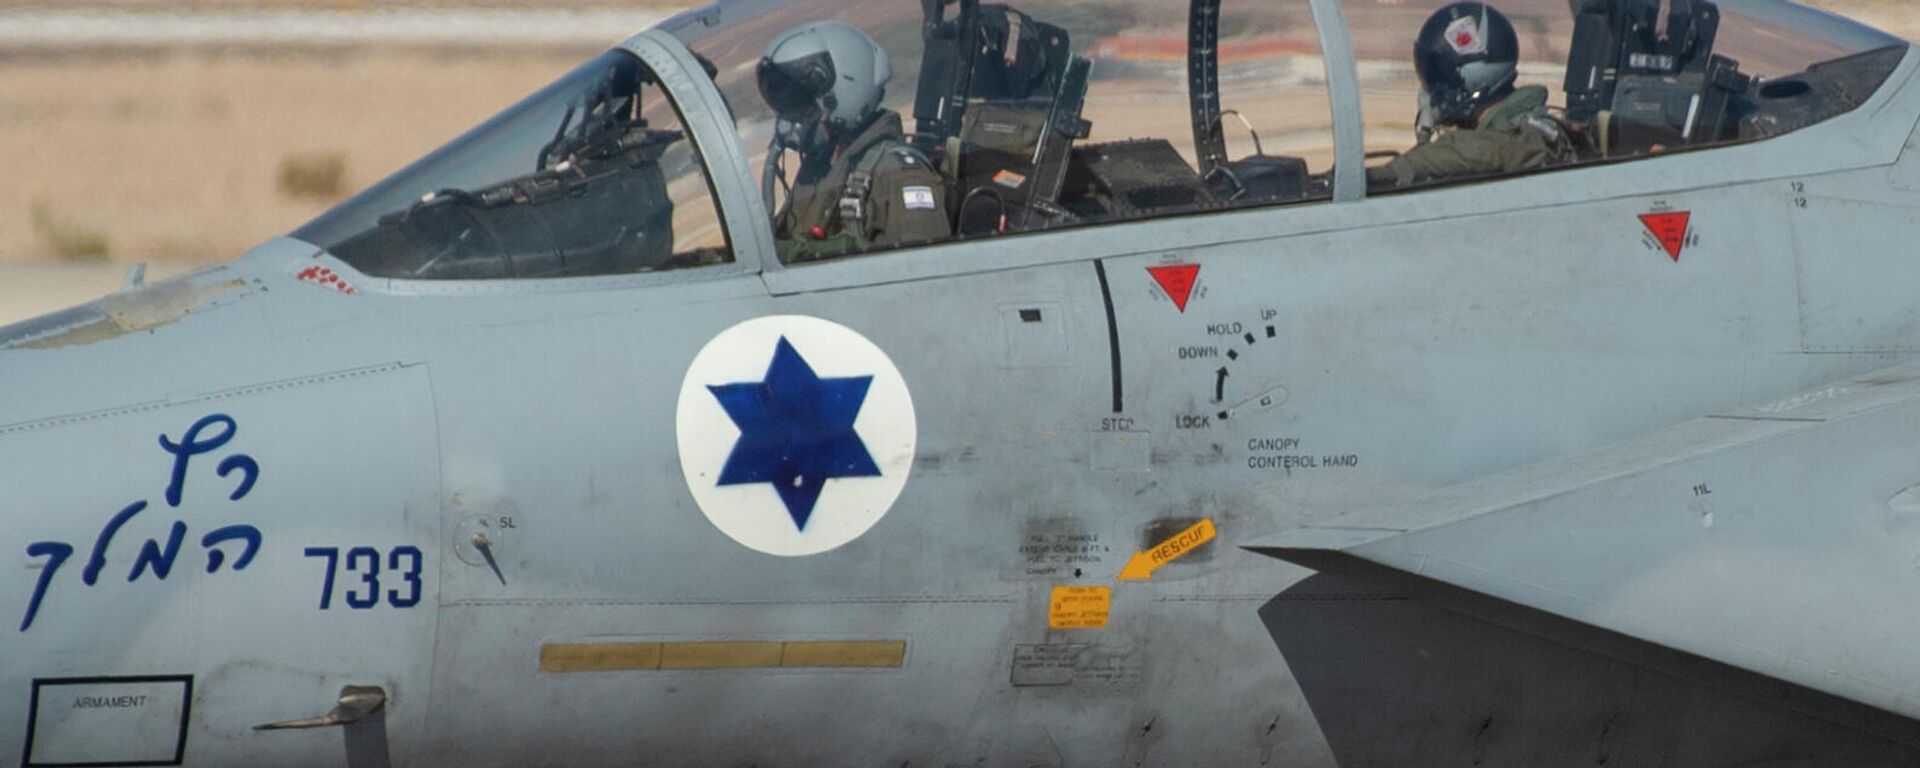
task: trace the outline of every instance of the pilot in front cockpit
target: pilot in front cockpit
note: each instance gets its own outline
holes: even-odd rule
[[[1547,112],[1548,90],[1543,86],[1515,87],[1519,46],[1515,29],[1501,11],[1481,2],[1458,2],[1438,10],[1425,23],[1414,45],[1414,61],[1421,84],[1417,145],[1384,165],[1367,169],[1370,187],[1391,188],[1541,168],[1574,160],[1574,143],[1565,127]]]
[[[786,184],[785,152],[792,149],[801,160],[783,206],[774,213],[774,230],[783,262],[949,237],[951,231],[944,178],[921,152],[907,143],[899,113],[878,107],[892,71],[886,51],[860,30],[835,20],[801,25],[774,38],[757,67],[760,94],[778,115],[763,182],[763,195],[772,211],[774,184]]]

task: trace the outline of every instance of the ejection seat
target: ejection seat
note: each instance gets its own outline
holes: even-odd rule
[[[1238,111],[1224,108],[1219,86],[1219,48],[1220,0],[1191,0],[1189,24],[1187,75],[1193,135],[1199,167],[1200,193],[1210,200],[1230,203],[1243,200],[1298,200],[1319,192],[1303,158],[1266,154],[1257,134]],[[1223,119],[1228,115],[1235,115],[1252,135],[1255,154],[1234,160],[1228,156]]]
[[[916,146],[939,162],[951,181],[957,234],[973,235],[1046,224],[1067,215],[1058,203],[1073,141],[1089,136],[1091,125],[1081,117],[1092,62],[1072,54],[1066,30],[1037,20],[1009,6],[968,0],[923,0],[925,45],[914,110]]]
[[[1713,52],[1721,15],[1710,0],[1671,0],[1664,31],[1659,26],[1661,0],[1574,0],[1575,24],[1565,81],[1567,121],[1583,139],[1583,152],[1594,158],[1630,156],[1670,148],[1710,144],[1737,138],[1745,95],[1753,85],[1753,79],[1739,71],[1739,62]]]

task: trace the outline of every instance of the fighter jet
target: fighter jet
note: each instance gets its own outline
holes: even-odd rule
[[[1920,370],[1920,63],[1902,40],[1784,0],[1512,0],[1461,7],[1435,0],[725,1],[644,30],[391,178],[228,263],[0,329],[0,632],[0,749],[27,766],[847,766],[1912,765],[1920,762]],[[1547,148],[1503,166],[1401,174],[1492,130]]]

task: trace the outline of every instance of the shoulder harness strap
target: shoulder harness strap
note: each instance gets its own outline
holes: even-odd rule
[[[843,228],[866,234],[869,230],[866,221],[875,172],[880,164],[891,154],[905,166],[926,165],[928,161],[918,150],[902,142],[887,141],[877,144],[863,153],[849,175],[838,203],[838,211]]]
[[[1557,116],[1545,108],[1528,111],[1519,117],[1515,124],[1539,133],[1557,157],[1563,159],[1571,157],[1575,152],[1574,132]]]

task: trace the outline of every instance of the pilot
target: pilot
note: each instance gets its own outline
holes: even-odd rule
[[[1573,160],[1575,147],[1565,127],[1547,112],[1548,89],[1535,85],[1515,88],[1519,43],[1513,26],[1500,11],[1482,2],[1458,2],[1437,10],[1424,25],[1414,45],[1414,62],[1421,85],[1416,146],[1384,165],[1367,169],[1370,188],[1394,188],[1459,178],[1518,172]]]
[[[783,261],[804,260],[867,249],[944,238],[951,234],[945,179],[921,152],[906,142],[899,113],[878,107],[892,71],[886,51],[860,30],[835,20],[805,24],[780,34],[769,45],[756,70],[760,93],[778,116],[762,189],[771,211],[774,183],[785,183],[785,150],[793,150],[801,160],[784,206],[775,215],[774,229]]]

